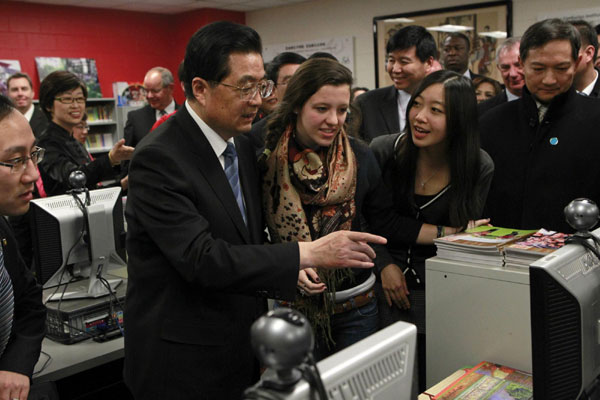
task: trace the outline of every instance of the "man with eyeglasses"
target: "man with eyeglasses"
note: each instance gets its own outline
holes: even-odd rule
[[[306,59],[302,55],[292,52],[283,52],[274,57],[272,61],[267,64],[266,71],[266,77],[275,83],[272,95],[263,101],[263,107],[264,109],[267,102],[266,110],[273,111],[277,105],[284,97],[288,82],[295,72]],[[264,139],[266,132],[266,127],[269,115],[254,123],[251,130],[248,134],[257,150],[259,153],[264,146]]]
[[[178,106],[173,97],[174,79],[172,74],[168,69],[159,66],[151,68],[146,74],[143,83],[148,104],[140,109],[128,112],[127,120],[124,130],[125,145],[135,147],[150,131],[155,122],[163,116],[171,113],[176,110]]]
[[[125,313],[127,332],[125,339],[125,381],[136,399],[241,399],[243,390],[258,380],[260,367],[251,350],[250,327],[256,318],[267,310],[266,298],[294,300],[299,270],[313,265],[324,268],[355,267],[370,268],[375,254],[367,242],[385,243],[385,239],[365,233],[340,231],[311,242],[265,245],[258,170],[253,147],[244,133],[249,131],[263,99],[269,96],[274,83],[264,79],[261,39],[252,28],[228,22],[216,22],[204,27],[193,35],[187,46],[184,62],[185,105],[137,146],[130,168],[130,185],[126,213],[128,224],[128,283]]]
[[[38,177],[38,173],[35,165],[43,156],[43,149],[35,147],[35,138],[26,118],[14,108],[8,98],[0,95],[0,291],[0,398],[14,400],[26,400],[30,389],[30,379],[41,350],[41,345],[45,332],[46,309],[43,305],[41,288],[25,265],[19,253],[14,235],[4,217],[22,215],[29,209],[29,203],[33,196],[33,187]]]

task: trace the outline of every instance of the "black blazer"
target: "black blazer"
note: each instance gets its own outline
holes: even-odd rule
[[[47,127],[49,122],[45,114],[39,107],[34,105],[34,111],[30,120],[29,123],[36,138],[39,138],[43,132]]]
[[[128,226],[127,248],[129,277],[125,315],[127,330],[125,338],[125,382],[137,399],[240,399],[244,389],[258,379],[258,365],[252,354],[249,331],[254,320],[266,310],[266,297],[293,300],[298,276],[299,254],[297,243],[256,246],[264,242],[259,179],[254,150],[248,138],[241,136],[235,139],[239,162],[239,173],[247,212],[248,228],[244,223],[233,193],[220,163],[208,141],[186,108],[182,108],[142,142],[135,151],[129,174],[129,193],[126,211]]]
[[[387,134],[399,133],[400,127],[397,98],[397,90],[394,85],[369,91],[360,96],[356,100],[356,104],[360,112],[362,120],[360,128],[360,135],[365,141],[369,142],[375,137]]]
[[[126,124],[124,128],[124,136],[126,145],[134,147],[149,133],[156,120],[156,110],[149,105],[147,105],[139,109],[128,112]],[[175,109],[179,109],[179,105],[175,103]]]
[[[573,87],[567,92],[555,97],[552,101],[543,121],[539,123],[536,103],[525,86],[522,97],[494,108],[480,118],[481,146],[489,153],[495,164],[495,171],[486,205],[487,213],[494,225],[522,229],[536,229],[543,228],[564,232],[573,232],[572,228],[566,223],[563,212],[564,207],[575,198],[586,197],[598,203],[600,199],[600,166],[597,153],[600,146],[600,112],[600,100],[577,94]]]
[[[19,373],[31,377],[35,365],[38,360],[41,349],[41,343],[45,335],[46,308],[42,303],[42,288],[37,285],[32,273],[28,270],[18,252],[16,241],[4,217],[0,216],[0,246],[4,254],[4,263],[12,282],[15,308],[11,334],[9,341],[0,359],[0,371],[9,371]]]
[[[488,111],[493,108],[501,104],[508,102],[508,98],[505,90],[502,90],[499,94],[489,99],[482,102],[477,105],[478,114],[480,117]]]

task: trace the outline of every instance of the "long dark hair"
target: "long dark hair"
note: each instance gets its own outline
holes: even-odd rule
[[[269,119],[265,141],[267,151],[272,151],[276,146],[279,139],[285,130],[291,125],[295,127],[298,115],[297,114],[308,100],[313,95],[322,87],[326,85],[340,86],[345,85],[351,86],[353,81],[352,74],[350,70],[337,61],[325,58],[317,58],[308,60],[301,65],[291,78],[282,101],[273,112],[273,117]]]
[[[450,187],[448,193],[450,197],[450,206],[449,215],[451,225],[458,227],[466,226],[469,220],[477,218],[475,214],[481,209],[481,205],[476,203],[475,188],[479,175],[480,167],[480,146],[478,126],[477,103],[473,87],[468,79],[454,72],[443,70],[434,72],[425,78],[412,96],[406,111],[407,120],[415,99],[429,86],[439,83],[444,86],[444,96],[446,123],[446,131],[448,158],[450,166]],[[414,186],[416,171],[416,165],[419,148],[413,143],[410,124],[406,124],[406,132],[396,149],[393,172],[395,185],[395,189],[399,195],[407,196],[414,206]]]

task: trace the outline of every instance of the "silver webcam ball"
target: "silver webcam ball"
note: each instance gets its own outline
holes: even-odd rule
[[[255,353],[263,365],[276,371],[278,377],[271,382],[276,386],[284,387],[295,383],[301,379],[302,374],[297,368],[307,360],[308,355],[312,353],[314,342],[312,329],[306,317],[298,311],[282,307],[271,311],[254,322],[251,328],[251,343]]]
[[[83,189],[85,186],[87,179],[85,173],[80,170],[75,170],[70,173],[70,174],[68,178],[69,185],[74,189]]]
[[[594,201],[584,198],[577,198],[569,203],[564,209],[565,218],[569,225],[577,231],[580,232],[586,232],[591,230],[598,222],[600,213],[598,207]]]

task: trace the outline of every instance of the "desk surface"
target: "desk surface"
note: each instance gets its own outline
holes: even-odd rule
[[[124,357],[124,338],[122,337],[103,343],[97,343],[90,339],[71,345],[66,345],[55,342],[47,338],[44,339],[42,345],[42,351],[50,355],[51,360],[43,371],[38,374],[34,373],[40,370],[48,358],[46,355],[42,354],[34,370],[33,382],[35,383],[58,380],[115,360]]]

